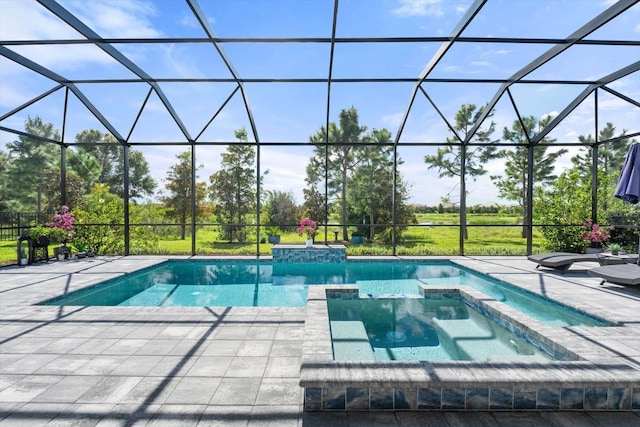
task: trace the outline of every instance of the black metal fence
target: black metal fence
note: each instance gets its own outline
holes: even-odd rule
[[[0,211],[0,241],[17,240],[22,230],[30,226],[42,222],[38,220],[41,218],[46,214],[42,213],[38,214],[37,212],[7,212]]]

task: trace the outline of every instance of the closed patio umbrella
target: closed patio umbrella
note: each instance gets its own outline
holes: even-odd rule
[[[640,198],[640,143],[635,143],[630,148],[625,160],[625,163],[621,173],[614,196],[623,200],[633,204],[637,204]],[[638,250],[640,254],[640,236],[639,239],[639,246]],[[637,263],[640,267],[640,256]]]
[[[625,163],[621,173],[615,193],[615,197],[616,197],[633,204],[637,204],[640,198],[640,143],[635,143],[630,148],[625,160]]]

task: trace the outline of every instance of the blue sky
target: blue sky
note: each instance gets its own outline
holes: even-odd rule
[[[218,37],[330,37],[334,0],[200,0],[200,5]],[[340,0],[336,37],[391,37],[448,36],[470,6],[469,0]],[[602,0],[489,0],[463,34],[470,37],[498,37],[565,38],[615,2]],[[64,0],[59,3],[104,38],[204,37],[204,33],[185,2],[177,0],[120,0],[102,1]],[[303,142],[325,124],[327,83],[246,83],[245,89],[261,142]],[[130,129],[150,87],[143,83],[118,83],[109,85],[77,84],[124,138],[131,133],[130,141],[185,141],[184,136],[153,93],[135,129]],[[159,84],[193,138],[202,132],[198,141],[233,141],[233,129],[251,127],[240,94],[236,93],[214,122],[203,133],[203,127],[235,88],[233,83],[163,83]],[[329,43],[229,43],[222,46],[235,71],[243,78],[326,78],[329,70]],[[353,43],[336,45],[332,73],[335,78],[417,77],[442,43]],[[434,78],[507,78],[550,48],[550,44],[478,43],[456,43],[428,76]],[[211,44],[115,44],[116,48],[154,78],[227,78],[231,75]],[[353,106],[359,110],[360,123],[370,129],[387,127],[395,136],[410,99],[413,83],[334,83],[331,88],[330,120],[336,121],[340,110]],[[135,76],[98,48],[90,45],[7,46],[11,49],[69,79],[127,79]],[[604,46],[576,45],[530,74],[531,79],[594,80],[640,59],[640,46]],[[28,0],[0,0],[0,40],[75,39],[83,37],[35,2]],[[304,147],[265,146],[261,153],[264,168],[270,171],[265,180],[265,188],[293,192],[301,203],[304,172],[311,150]],[[458,184],[455,179],[439,179],[421,160],[435,148],[400,147],[403,174],[412,186],[411,202],[435,204]],[[0,116],[55,86],[50,81],[0,56]],[[561,111],[585,86],[579,85],[515,84],[511,90],[521,114],[539,117]],[[463,103],[486,104],[498,90],[500,84],[426,83],[423,87],[450,121]],[[399,142],[441,142],[449,135],[445,125],[423,95],[418,95]],[[640,132],[640,108],[606,92],[597,98],[601,124],[611,120],[619,131]],[[552,135],[560,142],[576,142],[578,135],[594,134],[594,96],[588,97]],[[59,91],[1,122],[3,126],[22,129],[27,115],[38,115],[62,128],[63,91]],[[640,3],[587,38],[640,41]],[[65,132],[68,141],[85,128],[105,129],[75,98],[70,100]],[[178,153],[187,147],[169,145],[159,148],[141,147],[159,184]],[[497,191],[487,176],[468,183],[471,204],[497,201]],[[205,166],[199,174],[204,180],[218,167],[221,148],[208,146],[196,149],[197,161]],[[494,119],[497,139],[516,117],[506,97],[497,104]],[[637,72],[608,86],[635,100],[640,99],[640,79]],[[0,144],[15,139],[15,135],[0,131]],[[491,174],[499,173],[503,166],[497,162],[488,165]],[[569,154],[558,163],[559,170],[571,163]],[[458,200],[454,189],[451,199]]]

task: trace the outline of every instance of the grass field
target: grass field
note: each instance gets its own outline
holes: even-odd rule
[[[524,255],[526,251],[526,240],[521,237],[521,228],[518,224],[522,218],[513,216],[486,214],[469,214],[468,219],[468,238],[464,242],[464,254],[469,255]],[[459,255],[459,216],[455,214],[417,214],[418,225],[408,227],[403,236],[403,240],[397,247],[397,255]],[[256,251],[256,242],[243,244],[219,242],[216,232],[209,228],[197,231],[196,253],[204,255],[254,255]],[[347,255],[392,255],[392,246],[373,241],[357,245],[346,242],[339,242],[347,244]],[[154,254],[174,255],[191,253],[191,239],[188,235],[185,240],[175,239],[160,240]],[[16,241],[0,241],[0,264],[16,263]],[[305,239],[294,232],[281,234],[281,244],[302,244]],[[540,234],[534,232],[534,252],[539,251],[544,240]],[[259,248],[260,254],[270,255],[272,245],[263,242]],[[327,230],[327,239],[330,244],[334,241],[334,232],[338,228],[330,226]],[[324,229],[320,229],[316,238],[316,242],[324,242]],[[131,253],[137,253],[134,244]],[[53,246],[50,246],[50,254],[53,255]]]

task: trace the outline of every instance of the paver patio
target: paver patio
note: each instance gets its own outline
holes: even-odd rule
[[[305,308],[251,307],[65,307],[32,305],[39,301],[163,261],[162,257],[113,257],[0,268],[0,426],[79,425],[96,426],[206,426],[210,425],[239,426],[277,426],[470,425],[608,425],[625,426],[640,425],[640,412],[488,412],[306,413],[302,411],[302,393],[298,377],[305,317]],[[612,328],[575,328],[576,332],[617,354],[617,359],[640,369],[640,289],[607,284],[599,287],[600,280],[586,274],[591,265],[585,263],[562,275],[551,271],[535,270],[535,264],[523,257],[455,257],[458,263],[555,299],[622,322],[621,326]]]

